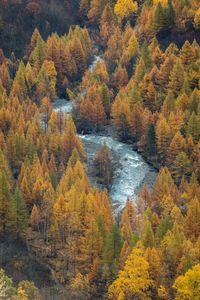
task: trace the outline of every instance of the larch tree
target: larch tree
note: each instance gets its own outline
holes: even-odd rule
[[[38,75],[36,86],[36,90],[37,96],[39,99],[37,99],[37,101],[41,101],[45,96],[49,97],[51,100],[55,100],[56,98],[56,78],[57,74],[54,63],[53,61],[49,61],[45,60],[43,63]]]
[[[168,267],[169,276],[175,276],[177,268],[181,258],[183,249],[183,242],[185,241],[185,237],[184,234],[181,229],[175,221],[172,230],[168,230],[168,231],[164,237],[161,244],[161,248],[164,256],[165,262],[167,263]]]
[[[45,129],[47,129],[49,120],[50,120],[51,115],[52,111],[51,99],[48,97],[44,97],[42,100],[41,111],[43,114],[44,119]]]
[[[111,152],[107,145],[105,144],[99,148],[97,151],[94,158],[94,167],[97,175],[102,183],[103,183],[108,189],[112,181],[113,175],[112,157]]]
[[[76,134],[76,128],[74,123],[71,117],[68,117],[66,123],[66,125],[64,131],[62,135],[62,154],[65,161],[69,161],[68,160],[72,154],[74,149],[76,149],[78,152],[79,156],[83,159],[85,158],[85,155],[83,145],[80,139]]]
[[[128,46],[127,47],[123,53],[122,58],[122,62],[126,65],[128,65],[132,59],[137,57],[139,53],[139,46],[138,41],[134,32],[133,33],[128,42]]]
[[[196,28],[198,29],[200,26],[200,7],[196,12],[194,17],[194,21],[195,27]]]
[[[119,90],[121,87],[125,86],[128,82],[128,76],[126,68],[121,66],[122,65],[118,65],[113,74],[112,79],[112,83],[116,90]]]
[[[27,88],[25,74],[25,66],[23,62],[24,61],[21,61],[15,77],[14,80],[11,91],[11,96],[16,96],[22,101],[26,99],[27,95]]]
[[[168,124],[166,119],[163,117],[161,117],[157,124],[156,129],[157,144],[159,156],[162,163],[164,164],[167,158],[167,154],[168,150],[171,140],[171,133],[170,128]]]
[[[168,169],[166,167],[161,169],[157,178],[154,186],[153,197],[153,204],[155,207],[160,206],[163,199],[163,197],[170,196],[171,190],[174,184],[172,177]]]
[[[101,97],[98,94],[93,104],[92,109],[92,114],[91,116],[93,125],[94,125],[96,130],[98,131],[102,125],[103,126],[105,124],[105,120],[106,118],[104,108]]]
[[[37,44],[38,40],[41,39],[41,36],[39,31],[36,27],[35,30],[33,32],[30,43],[28,46],[27,50],[28,54],[27,52],[28,56],[29,56]]]
[[[38,72],[41,67],[44,61],[45,61],[46,55],[46,45],[43,39],[42,39],[40,35],[37,39],[37,42],[30,55],[29,60],[29,61],[34,68],[35,68]]]
[[[152,283],[149,273],[149,265],[144,256],[144,253],[141,245],[137,245],[132,251],[126,262],[123,270],[119,272],[118,277],[109,287],[108,292],[108,299],[122,299],[120,300],[130,299],[136,297],[141,300],[149,300],[150,296],[148,291]]]
[[[158,290],[160,288],[164,287],[165,281],[166,270],[164,269],[166,268],[163,257],[162,252],[160,249],[154,247],[152,248],[147,248],[145,252],[145,257],[147,261],[149,264],[149,271],[150,277],[153,282],[151,289],[151,297],[153,298],[157,296]]]
[[[4,63],[3,63],[0,68],[0,77],[2,81],[4,87],[7,92],[7,94],[9,94],[11,87],[11,82],[12,84],[11,78],[9,72],[9,70],[6,64]]]
[[[120,221],[120,228],[122,236],[123,239],[128,242],[129,246],[131,244],[131,240],[134,232],[136,229],[136,213],[135,208],[131,200],[129,199],[127,199],[126,205],[124,209],[123,210]]]
[[[143,127],[144,126],[143,119],[143,109],[141,105],[139,104],[134,104],[132,108],[129,117],[129,123],[131,135],[133,139],[133,141],[137,142],[140,140],[144,130]]]
[[[32,209],[31,214],[29,220],[29,222],[33,229],[39,229],[40,218],[40,214],[38,209],[36,205],[34,205]]]
[[[180,152],[185,150],[186,148],[185,140],[184,138],[179,131],[178,131],[173,138],[171,142],[168,150],[167,159],[169,167],[174,161],[176,157]]]
[[[168,4],[168,0],[153,0],[153,4],[156,5],[160,3],[160,4],[164,6]]]
[[[114,32],[116,20],[115,21],[115,16],[112,7],[108,4],[107,4],[104,9],[101,17],[100,24],[100,34],[101,38],[103,41],[104,45],[106,44],[111,36],[112,33]]]
[[[182,47],[180,51],[180,57],[184,65],[190,65],[190,64],[195,62],[196,59],[195,54],[193,50],[193,46],[188,42],[190,41],[187,40]]]
[[[192,172],[192,163],[188,156],[184,151],[180,151],[176,156],[173,162],[169,168],[173,177],[175,181],[175,183],[180,184],[182,177],[185,176],[185,178],[189,178]]]
[[[199,199],[195,197],[195,198],[191,200],[188,206],[188,209],[185,221],[185,230],[188,237],[195,240],[198,238],[200,229],[200,208]]]
[[[88,10],[88,15],[89,19],[93,22],[97,22],[95,21],[100,20],[101,14],[102,14],[104,1],[92,0],[91,0],[90,7],[89,12]]]
[[[200,264],[198,264],[196,265],[185,273],[185,275],[182,275],[177,278],[173,287],[176,289],[176,294],[175,299],[178,300],[188,300],[190,299],[197,300],[199,299],[200,291]]]
[[[184,69],[183,65],[180,60],[181,59],[177,59],[177,60],[170,74],[169,89],[171,89],[175,96],[178,96],[180,92],[184,85]]]
[[[114,9],[115,13],[120,20],[121,20],[125,17],[129,17],[132,14],[138,11],[138,6],[137,1],[129,0],[118,0],[116,4]]]
[[[114,102],[112,107],[112,111],[111,115],[113,118],[113,122],[117,129],[120,138],[125,139],[129,136],[129,131],[128,116],[130,111],[128,101],[125,99],[122,100],[121,97],[117,96]]]
[[[28,91],[28,95],[31,96],[32,96],[33,89],[36,82],[36,76],[34,71],[31,65],[29,64],[31,63],[27,63],[25,70],[25,77]]]

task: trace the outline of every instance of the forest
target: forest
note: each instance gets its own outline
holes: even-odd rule
[[[198,0],[0,0],[0,300],[200,300],[200,4]]]

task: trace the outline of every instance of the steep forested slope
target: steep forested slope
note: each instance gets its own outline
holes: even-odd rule
[[[25,52],[25,48],[32,34],[33,30],[37,27],[40,31],[43,37],[47,38],[49,34],[53,32],[64,33],[69,30],[69,25],[78,24],[80,20],[79,9],[79,0],[41,0],[20,0],[22,1],[10,0],[8,1],[4,0],[0,2],[0,45],[8,56],[13,50],[18,55],[22,56]]]
[[[0,275],[0,298],[16,300],[31,300],[50,299],[50,287],[54,286],[56,299],[162,300],[199,299],[200,281],[200,87],[200,48],[199,44],[200,12],[198,0],[149,0],[143,1],[121,0],[81,0],[80,4],[74,1],[1,1],[1,46],[5,51],[0,50],[0,244],[2,251]],[[130,145],[159,171],[152,191],[144,184],[135,199],[128,199],[124,208],[117,217],[113,213],[108,189],[101,190],[91,185],[88,179],[86,165],[87,157],[81,137],[77,132],[87,133],[106,132],[107,127],[118,139]],[[94,161],[94,171],[100,178],[103,185],[108,188],[112,181],[112,159],[108,145],[104,145],[96,153]],[[64,114],[62,110],[54,110],[54,103],[60,96],[70,99],[73,110],[71,115]],[[38,272],[30,272],[30,265],[19,253],[29,256],[30,261],[50,276],[50,280]],[[67,26],[81,19],[88,28],[77,25],[67,30]],[[96,53],[100,56],[93,68],[89,68],[91,60]],[[176,34],[182,35],[181,41],[177,40]],[[14,283],[8,278],[8,274],[14,278]]]

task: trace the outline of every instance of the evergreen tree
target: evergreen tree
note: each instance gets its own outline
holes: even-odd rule
[[[114,124],[116,127],[119,135],[122,140],[126,140],[129,136],[130,132],[129,131],[128,116],[130,112],[128,103],[127,103],[126,99],[122,100],[121,97],[117,96],[114,103],[113,102],[112,111],[112,115]]]
[[[103,256],[103,260],[104,264],[108,266],[110,275],[112,276],[116,276],[118,270],[117,269],[117,263],[121,250],[122,246],[122,242],[120,232],[118,226],[115,224],[114,223],[110,232],[108,232],[105,238],[104,249]]]
[[[36,28],[35,28],[32,35],[31,40],[31,41],[28,47],[28,51],[26,52],[28,52],[28,56],[29,56],[37,44],[39,39],[41,39],[41,36],[39,30]]]
[[[168,231],[172,229],[173,225],[172,221],[169,215],[168,215],[161,217],[160,223],[157,228],[155,236],[157,246],[158,245],[159,245],[165,235]]]
[[[14,80],[11,91],[11,95],[12,97],[16,96],[22,101],[24,101],[26,99],[27,95],[27,88],[25,74],[25,66],[23,62],[24,61],[21,61]]]
[[[180,184],[182,177],[185,176],[185,178],[189,178],[191,174],[192,170],[192,167],[191,162],[186,153],[182,151],[177,154],[170,167],[171,173],[175,181],[175,183]]]
[[[16,231],[18,234],[23,233],[26,228],[27,228],[28,224],[28,214],[26,208],[26,207],[22,194],[18,188],[16,188],[14,196],[14,200],[16,213]]]
[[[111,117],[110,116],[111,106],[111,101],[110,92],[106,84],[103,84],[103,86],[101,88],[102,103],[103,103],[105,113],[106,113],[107,118]]]
[[[192,136],[194,142],[198,142],[200,137],[200,122],[196,114],[193,112],[190,117],[187,127],[187,134]]]
[[[141,51],[141,58],[143,59],[146,69],[148,70],[152,68],[152,60],[151,53],[150,53],[148,45],[146,41],[145,41],[142,46]]]
[[[4,172],[0,172],[0,232],[4,237],[6,233],[12,232],[15,228],[16,222],[16,213],[15,209],[12,195],[10,189],[9,183],[7,178]]]
[[[167,29],[169,28],[173,28],[175,20],[175,12],[173,4],[173,1],[172,0],[168,0],[168,4],[166,8],[165,9],[165,13],[166,23],[165,25]]]
[[[164,9],[160,2],[159,2],[156,7],[154,14],[154,23],[153,25],[155,32],[159,32],[162,28],[163,30],[165,18],[164,12]]]
[[[104,142],[104,145],[98,150],[97,151],[95,155],[94,162],[95,172],[96,170],[97,175],[102,183],[108,188],[111,183],[113,175],[113,170],[111,153],[110,150]]]
[[[35,46],[31,54],[30,55],[29,60],[32,66],[36,68],[36,69],[38,72],[42,65],[45,60],[46,56],[46,45],[44,41],[41,37],[40,34],[37,38],[37,41]]]
[[[154,236],[151,224],[151,222],[146,218],[144,225],[142,236],[142,241],[145,247],[146,248],[155,246],[154,245]]]
[[[155,155],[156,153],[156,138],[155,125],[152,123],[151,122],[148,126],[147,130],[146,145],[146,152],[149,157],[151,157]]]
[[[37,101],[39,100],[40,102],[44,97],[48,96],[51,100],[55,100],[56,98],[56,78],[57,74],[54,63],[53,61],[49,61],[45,60],[42,65],[38,75],[36,87],[36,94],[38,98]]]

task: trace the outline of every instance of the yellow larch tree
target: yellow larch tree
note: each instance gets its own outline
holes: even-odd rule
[[[200,27],[200,7],[196,12],[194,18],[194,24],[197,29]]]
[[[197,300],[199,299],[200,291],[200,264],[196,264],[192,269],[188,270],[185,275],[182,275],[177,278],[173,287],[176,289],[176,295],[175,299],[178,300],[188,300],[192,299],[193,300]]]
[[[144,300],[149,300],[150,298],[148,292],[149,289],[152,284],[149,273],[149,264],[144,256],[144,252],[140,243],[132,250],[132,252],[126,262],[123,270],[119,272],[118,278],[111,284],[108,290],[108,299],[115,300],[135,299]]]
[[[124,19],[122,18],[127,17],[129,16],[133,13],[137,12],[138,8],[138,5],[136,1],[130,0],[118,0],[116,4],[114,9],[115,13],[119,19]]]
[[[156,5],[160,4],[159,3],[164,6],[166,6],[168,4],[168,0],[153,0],[153,4]]]

